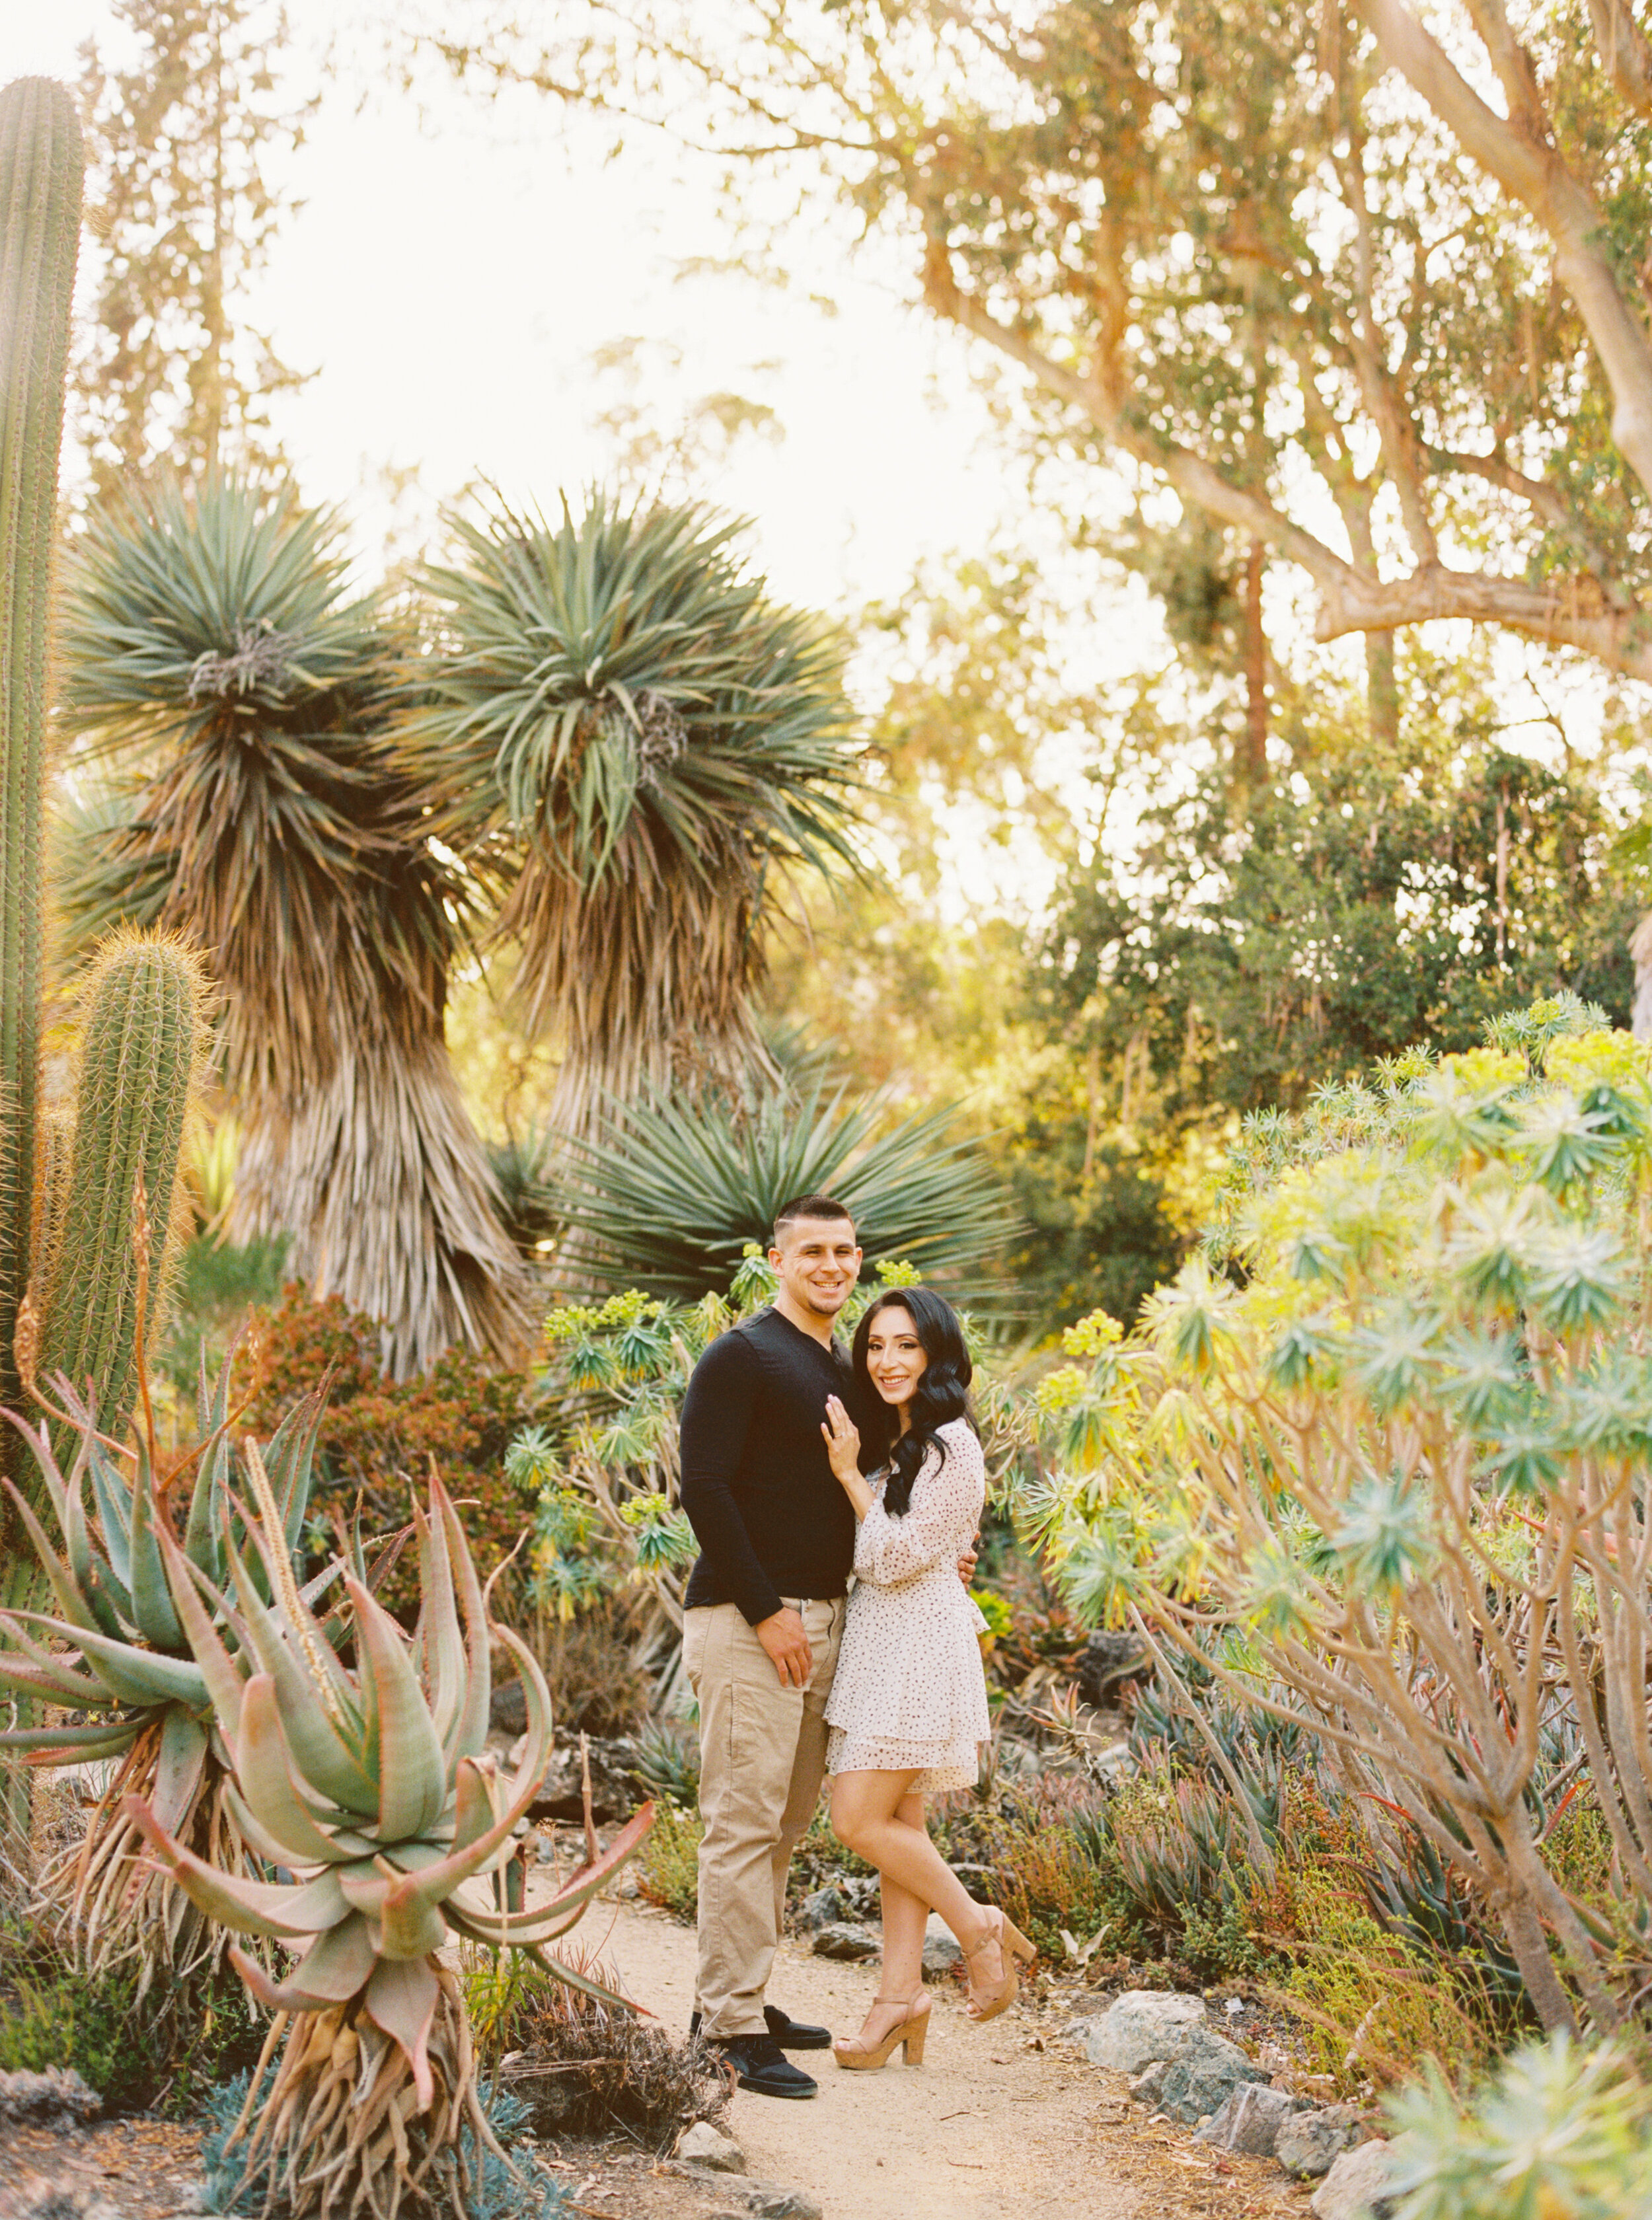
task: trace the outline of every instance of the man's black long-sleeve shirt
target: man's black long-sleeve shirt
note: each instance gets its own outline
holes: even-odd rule
[[[684,1598],[686,1606],[733,1602],[752,1625],[781,1610],[782,1598],[831,1598],[845,1594],[853,1560],[856,1521],[848,1497],[832,1473],[821,1431],[828,1396],[836,1394],[854,1412],[850,1363],[835,1344],[828,1349],[771,1308],[723,1334],[708,1348],[694,1370],[683,1406],[681,1430],[681,1498],[701,1547]]]

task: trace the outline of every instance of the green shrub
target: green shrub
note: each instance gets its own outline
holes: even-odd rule
[[[1463,2108],[1438,2068],[1430,2067],[1421,2084],[1389,2099],[1397,2168],[1390,2194],[1398,2220],[1645,2220],[1652,2211],[1652,2089],[1631,2073],[1620,2053],[1610,2047],[1587,2051],[1562,2034],[1513,2053]]]
[[[692,1922],[697,1912],[697,1855],[704,1829],[697,1817],[664,1802],[657,1806],[655,1823],[635,1862],[638,1884],[643,1896],[684,1920]]]

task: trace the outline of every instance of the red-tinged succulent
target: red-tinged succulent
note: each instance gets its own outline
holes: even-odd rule
[[[161,1863],[201,1911],[234,1933],[300,1949],[296,1963],[278,1980],[238,1946],[230,1956],[259,2000],[286,2017],[287,2036],[273,2084],[242,2117],[247,2179],[267,2170],[266,2207],[326,2217],[366,2211],[391,2220],[405,2197],[464,2210],[457,2136],[467,2122],[481,2144],[493,2142],[476,2096],[473,2049],[458,1984],[437,1955],[453,1937],[530,1950],[555,1976],[589,1987],[588,1977],[542,1952],[573,1924],[646,1834],[652,1808],[639,1812],[604,1855],[531,1910],[504,1912],[474,1886],[501,1870],[542,1774],[552,1737],[549,1695],[533,1655],[511,1631],[490,1621],[458,1518],[440,1481],[433,1479],[427,1512],[415,1512],[422,1608],[410,1639],[355,1577],[346,1576],[356,1663],[341,1663],[296,1586],[267,1490],[246,1530],[259,1563],[249,1564],[233,1535],[225,1543],[238,1600],[233,1607],[170,1542],[163,1543],[173,1599],[231,1762],[229,1802],[247,1842],[293,1880],[265,1883],[221,1870],[174,1840],[145,1805],[128,1807]],[[528,1728],[521,1762],[507,1782],[486,1750],[492,1641],[510,1652],[525,1690]],[[226,1625],[254,1669],[243,1678],[218,1627]]]

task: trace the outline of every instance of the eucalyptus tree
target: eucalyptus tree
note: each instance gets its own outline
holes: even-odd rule
[[[775,603],[735,551],[740,526],[699,505],[622,508],[595,494],[577,518],[565,505],[558,521],[494,502],[452,521],[456,559],[426,568],[419,582],[434,608],[436,638],[396,745],[433,832],[497,902],[491,933],[514,950],[517,996],[527,1030],[557,1038],[564,1057],[552,1120],[575,1132],[589,1130],[606,1094],[630,1100],[647,1088],[696,1088],[769,1068],[753,1002],[764,965],[763,923],[787,874],[802,864],[852,870],[849,800],[857,751],[842,683],[845,643],[815,618]]]
[[[1318,596],[1319,639],[1364,633],[1378,729],[1394,729],[1390,642],[1396,627],[1455,616],[1582,652],[1611,671],[1652,679],[1652,364],[1643,257],[1652,218],[1652,53],[1626,0],[1573,0],[1516,12],[1502,0],[1452,0],[1424,23],[1400,0],[1038,0],[1014,9],[989,0],[585,0],[545,21],[503,0],[477,0],[431,45],[480,90],[513,80],[643,118],[727,161],[800,165],[899,244],[925,306],[1019,372],[1042,439],[1071,461],[1116,467],[1134,488],[1172,611],[1193,627],[1256,596],[1262,556],[1295,566]]]
[[[335,515],[217,477],[193,495],[175,485],[99,510],[78,545],[65,596],[59,711],[80,764],[103,764],[110,781],[83,839],[63,839],[59,889],[72,953],[118,920],[182,927],[208,951],[223,998],[220,1038],[224,1080],[245,1126],[234,1209],[238,1231],[290,1232],[292,1267],[319,1294],[334,1291],[382,1321],[386,1365],[404,1376],[456,1339],[508,1355],[521,1350],[527,1325],[527,1281],[498,1220],[495,1182],[455,1084],[443,1037],[447,983],[467,890],[430,848],[418,802],[387,737],[401,683],[399,647],[377,602],[350,597]]]

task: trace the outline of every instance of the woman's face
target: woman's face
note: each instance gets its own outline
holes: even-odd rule
[[[885,1402],[898,1406],[910,1402],[929,1361],[911,1315],[904,1307],[891,1306],[879,1312],[870,1323],[866,1347],[867,1369],[876,1389]]]

